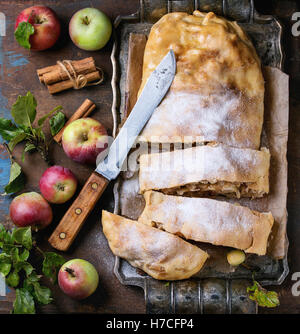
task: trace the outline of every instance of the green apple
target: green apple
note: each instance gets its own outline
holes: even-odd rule
[[[110,38],[112,31],[112,25],[110,20],[104,13],[99,10],[95,8],[86,8],[78,11],[73,15],[70,21],[69,26],[69,33],[71,38],[75,45],[81,49],[89,51],[95,51],[100,49],[104,47]]]

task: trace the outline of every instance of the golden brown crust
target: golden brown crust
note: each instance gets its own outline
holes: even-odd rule
[[[274,220],[271,213],[261,213],[242,206],[205,198],[193,198],[165,195],[160,192],[149,191],[144,194],[146,204],[145,208],[138,221],[147,225],[158,227],[168,232],[182,236],[188,239],[241,249],[247,252],[262,255],[266,254],[267,242]]]
[[[141,269],[154,278],[161,280],[179,280],[188,278],[197,273],[202,267],[209,255],[197,247],[192,245],[178,237],[160,230],[108,212],[104,210],[102,212],[102,219],[103,231],[109,243],[110,248],[114,254],[127,260],[133,266]]]
[[[264,82],[259,58],[251,42],[237,23],[225,19],[214,14],[196,11],[191,15],[181,12],[170,13],[164,16],[152,27],[147,43],[144,56],[142,89],[150,75],[170,49],[174,51],[177,61],[177,73],[172,85],[172,90],[199,91],[208,88],[210,92],[217,87],[225,87],[247,92],[250,97],[260,95],[264,90]]]
[[[260,151],[248,149],[241,149],[218,144],[213,146],[211,145],[199,146],[170,152],[166,152],[140,155],[140,167],[139,178],[140,190],[142,193],[148,190],[159,190],[165,193],[182,195],[187,194],[208,194],[208,193],[225,195],[231,197],[261,197],[269,192],[269,173],[270,155],[268,150],[264,149]]]
[[[169,50],[173,49],[177,62],[177,72],[169,92],[161,104],[154,112],[150,120],[142,133],[142,140],[152,142],[183,142],[185,136],[190,136],[190,142],[215,141],[238,147],[247,147],[256,149],[259,147],[263,118],[264,82],[262,74],[260,61],[252,44],[238,24],[217,16],[213,13],[202,13],[196,10],[191,16],[186,13],[171,13],[164,16],[152,27],[145,49],[143,68],[143,78],[139,93],[144,86],[149,76]]]

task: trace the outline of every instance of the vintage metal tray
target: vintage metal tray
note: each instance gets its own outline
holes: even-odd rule
[[[117,257],[115,261],[114,272],[122,284],[139,286],[144,289],[145,295],[146,308],[148,313],[257,313],[257,306],[247,298],[246,288],[251,282],[253,268],[255,268],[255,277],[263,285],[278,285],[282,283],[289,271],[286,257],[280,260],[275,260],[267,256],[253,258],[253,264],[249,260],[250,269],[240,266],[235,272],[226,272],[219,268],[207,267],[197,277],[188,280],[168,283],[155,280],[132,267],[129,263]],[[251,0],[185,0],[181,1],[153,0],[140,0],[140,12],[129,16],[118,17],[115,22],[115,42],[112,53],[113,72],[112,85],[114,98],[112,109],[114,117],[114,129],[116,130],[120,117],[122,120],[125,101],[125,84],[128,49],[128,41],[130,32],[147,34],[155,21],[168,12],[181,11],[191,13],[196,9],[204,11],[213,11],[217,14],[237,21],[250,36],[262,61],[262,65],[268,65],[282,69],[283,55],[281,48],[281,39],[282,29],[280,24],[274,17],[261,15],[257,13]],[[114,186],[115,207],[114,212],[121,214],[120,205],[120,179]]]

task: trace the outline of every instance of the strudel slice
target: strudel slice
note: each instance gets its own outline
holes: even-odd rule
[[[215,146],[210,145],[200,146],[167,152],[148,154],[144,154],[140,156],[140,167],[139,178],[140,190],[142,193],[148,190],[159,190],[166,194],[191,195],[221,194],[230,197],[261,197],[269,192],[269,175],[270,155],[268,149],[256,150],[235,148],[220,144]]]
[[[194,198],[165,195],[160,192],[149,191],[144,194],[146,205],[142,214],[139,218],[139,222],[150,226],[154,226],[174,234],[182,236],[187,239],[241,249],[249,253],[255,253],[263,256],[266,252],[268,238],[274,221],[273,217],[271,213],[261,213],[242,206],[205,198]]]
[[[208,257],[208,254],[197,247],[172,234],[160,230],[108,212],[103,210],[102,213],[102,220],[103,230],[113,254],[125,259],[133,266],[141,269],[154,278],[161,280],[179,280],[189,278],[200,270]]]

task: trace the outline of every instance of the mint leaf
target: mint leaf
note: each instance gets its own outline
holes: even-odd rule
[[[39,282],[40,278],[42,277],[41,275],[37,275],[37,274],[34,270],[24,281],[24,287],[26,282],[26,287],[28,288],[29,286],[34,284],[35,282]]]
[[[16,247],[14,245],[13,237],[12,239],[12,235],[8,230],[7,232],[2,224],[0,224],[0,238],[1,248],[2,248],[4,252],[9,252],[12,248]],[[0,253],[0,257],[1,259],[1,255]]]
[[[28,276],[32,273],[34,269],[30,263],[25,261],[19,261],[21,262],[17,262],[14,266],[16,271],[18,272],[22,270],[26,273],[26,276]]]
[[[50,128],[52,136],[55,136],[63,127],[65,123],[65,116],[62,112],[58,112],[57,114],[52,117],[49,121],[50,125]]]
[[[23,132],[19,133],[14,137],[13,138],[8,144],[8,146],[10,150],[10,151],[14,151],[13,150],[17,144],[23,141],[27,136],[28,135]]]
[[[10,141],[15,137],[21,133],[25,132],[24,131],[16,126],[11,120],[3,118],[0,118],[0,134],[5,141]]]
[[[38,125],[41,126],[44,124],[45,120],[52,116],[54,113],[59,111],[63,109],[62,106],[58,106],[56,107],[51,111],[44,116],[38,120]]]
[[[15,270],[9,274],[6,278],[6,284],[9,286],[14,288],[18,286],[20,281],[20,278],[18,272]]]
[[[24,228],[19,228],[15,229],[12,233],[12,237],[14,241],[23,246],[27,249],[30,250],[32,247],[32,238],[31,227],[22,227]]]
[[[21,125],[27,127],[31,127],[31,126],[34,121],[36,116],[36,111],[37,103],[34,97],[31,92],[27,92],[26,96],[18,96],[17,100],[13,105],[11,111],[11,113],[14,119],[16,124]]]
[[[33,297],[28,290],[27,290],[23,288],[19,289],[16,289],[16,298],[13,305],[13,313],[16,314],[35,314],[35,306]]]
[[[4,253],[0,253],[0,273],[1,273],[6,277],[9,273],[11,269],[12,265],[12,261],[11,256],[8,255]]]
[[[250,299],[254,301],[258,304],[258,306],[271,308],[276,307],[280,304],[279,300],[278,295],[275,291],[269,291],[261,287],[259,283],[258,282],[254,280],[252,286],[247,288],[247,292]]]
[[[66,261],[62,256],[56,253],[52,252],[46,252],[44,255],[44,259],[42,267],[42,271],[45,276],[51,279],[53,283],[57,283],[57,278],[58,272],[60,268]]]
[[[35,145],[31,144],[32,143],[27,142],[25,146],[24,151],[25,153],[33,150],[36,149]]]
[[[46,305],[52,302],[53,299],[51,297],[51,290],[48,288],[44,286],[41,286],[38,282],[34,282],[36,283],[33,283],[33,289],[34,287],[33,294],[34,298],[41,304]]]
[[[32,25],[28,22],[21,22],[16,29],[14,34],[17,41],[21,46],[27,49],[30,49],[31,47],[29,40],[30,36],[34,34],[35,31],[33,25]]]
[[[21,159],[23,163],[25,159],[25,153],[28,152],[29,152],[36,149],[36,146],[32,144],[29,142],[28,141],[25,145],[25,147],[23,151]]]
[[[36,303],[44,305],[48,304],[52,302],[51,290],[47,287],[42,285],[40,282],[42,275],[37,274],[34,267],[27,261],[30,256],[30,250],[33,246],[31,231],[31,227],[15,228],[10,231],[6,230],[4,226],[0,223],[0,252],[2,248],[2,253],[0,253],[0,274],[4,276],[7,284],[11,287],[16,288],[16,298],[13,307],[13,313],[18,314],[31,314],[35,313],[35,309]],[[39,251],[44,255],[43,267],[45,272],[49,271],[49,274],[54,281],[56,278],[58,269],[65,261],[63,257],[53,252],[48,252]]]
[[[28,250],[26,249],[24,249],[19,256],[20,261],[27,261],[27,258],[28,260],[30,254]]]
[[[10,177],[9,182],[5,187],[4,189],[5,191],[4,195],[15,193],[19,191],[24,188],[25,184],[25,177],[18,163],[14,162],[13,162],[11,166],[10,173]]]

